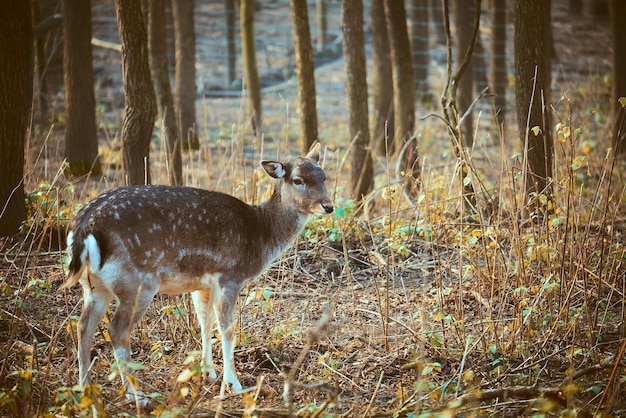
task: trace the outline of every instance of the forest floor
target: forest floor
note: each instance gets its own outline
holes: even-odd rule
[[[120,394],[120,378],[112,369],[114,359],[104,320],[98,329],[93,347],[95,386],[77,387],[76,322],[82,308],[80,287],[57,293],[65,278],[63,262],[63,226],[79,206],[100,191],[121,183],[118,134],[123,108],[120,61],[114,50],[95,49],[101,152],[109,168],[105,178],[73,181],[58,171],[62,158],[62,125],[33,134],[27,165],[31,217],[22,235],[0,241],[0,413],[8,416],[141,415],[174,416],[458,416],[612,416],[626,413],[623,364],[626,275],[624,188],[623,166],[606,158],[609,59],[607,22],[568,18],[565,1],[555,1],[554,30],[556,53],[553,94],[557,112],[569,128],[584,127],[582,140],[563,134],[565,141],[558,143],[554,214],[537,223],[528,222],[526,202],[520,196],[521,175],[513,118],[504,133],[492,128],[489,104],[484,107],[473,157],[474,181],[480,191],[478,212],[467,210],[459,198],[453,153],[444,129],[432,118],[418,123],[423,166],[422,190],[411,206],[402,198],[395,184],[396,174],[384,156],[376,158],[377,182],[366,209],[357,216],[354,203],[345,197],[347,132],[344,127],[343,64],[340,57],[317,68],[320,138],[325,150],[324,163],[339,211],[331,218],[312,220],[293,246],[269,270],[245,289],[240,299],[235,362],[243,385],[254,389],[244,395],[234,395],[199,374],[199,329],[189,296],[159,296],[132,335],[133,360],[144,366],[135,371],[140,388],[152,397],[150,411],[139,411]],[[264,139],[253,139],[242,122],[242,98],[224,95],[224,72],[210,52],[220,35],[208,29],[218,27],[220,5],[198,4],[198,72],[205,81],[198,104],[202,149],[186,155],[185,174],[189,184],[224,190],[250,201],[254,183],[251,168],[262,157],[298,154],[296,86],[292,76],[269,84],[264,93]],[[268,63],[266,75],[293,72],[293,48],[270,43],[287,35],[277,29],[289,26],[287,0],[265,3],[257,15],[260,47],[259,62]],[[113,3],[94,0],[94,37],[116,43]],[[155,138],[153,171],[157,182],[166,178],[162,149]],[[435,92],[442,81],[440,54],[433,52],[435,71],[430,75]],[[331,26],[339,37],[339,2],[329,2]],[[62,93],[51,97],[51,109],[63,114]],[[214,353],[219,373],[222,365],[217,333]],[[267,189],[267,180],[258,180],[258,196]],[[438,111],[425,103],[419,115]],[[291,388],[286,405],[285,385]],[[489,195],[497,204],[487,205]]]

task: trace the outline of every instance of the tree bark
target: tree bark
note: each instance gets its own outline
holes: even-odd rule
[[[490,73],[490,81],[492,92],[495,96],[494,100],[494,104],[497,114],[497,120],[499,124],[504,123],[506,115],[506,91],[508,84],[508,80],[506,60],[506,0],[491,0],[489,7],[489,23],[491,31]]]
[[[529,172],[526,185],[528,193],[542,193],[547,192],[548,178],[552,176],[552,162],[553,144],[550,127],[547,120],[549,89],[549,76],[546,63],[546,38],[544,17],[545,13],[545,2],[541,0],[516,0],[514,9],[515,23],[514,45],[515,49],[516,101],[518,129],[522,145],[527,153],[527,157]],[[537,135],[532,131],[535,126],[540,130]]]
[[[409,30],[412,55],[412,67],[418,96],[425,97],[428,95],[428,85],[427,81],[428,73],[428,50],[429,32],[428,27],[429,23],[428,14],[428,0],[411,0],[409,3]]]
[[[355,140],[352,149],[351,180],[351,195],[355,200],[360,201],[370,192],[373,186],[373,173],[368,122],[368,116],[366,66],[363,27],[364,23],[363,16],[363,7],[362,0],[342,1],[341,21],[343,38],[342,42],[346,80],[347,113],[350,136],[350,141]]]
[[[175,104],[178,114],[178,119],[183,148],[188,149],[199,149],[199,140],[196,127],[196,111],[195,107],[196,93],[196,80],[195,61],[196,45],[194,25],[194,0],[171,0],[175,37],[175,58],[176,62],[175,85]]]
[[[414,82],[411,64],[410,47],[407,29],[405,8],[403,1],[389,0],[384,0],[385,15],[391,53],[394,97],[394,144],[397,153],[404,151],[399,157],[402,158],[401,168],[404,173],[404,189],[411,194],[416,191],[417,182],[420,172],[416,142],[412,138],[414,133],[415,117],[415,95]]]
[[[33,79],[33,43],[30,10],[30,3],[26,1],[7,2],[0,16],[0,150],[0,220],[0,236],[9,236],[17,232],[21,224],[26,218],[26,211],[23,179],[24,167],[24,146],[28,125],[32,99]]]
[[[236,53],[235,30],[235,21],[236,14],[234,0],[224,0],[226,28],[227,56],[227,77],[226,81],[228,86],[232,85],[236,77]]]
[[[318,138],[318,131],[316,105],[316,96],[313,55],[307,6],[306,0],[290,0],[290,5],[294,35],[295,57],[298,82],[298,93],[300,112],[300,133],[303,143],[303,153],[306,153]]]
[[[254,0],[241,0],[240,7],[241,45],[242,51],[245,86],[247,92],[249,116],[252,128],[255,135],[260,134],[261,128],[262,113],[260,84],[256,61],[256,50],[254,32]]]
[[[153,87],[150,75],[148,45],[146,29],[142,13],[140,0],[115,0],[115,4],[118,27],[122,49],[122,62],[123,82],[125,90],[125,101],[124,118],[121,135],[123,146],[123,157],[126,180],[128,184],[151,184],[149,150],[156,114],[156,104]]]
[[[454,0],[454,16],[456,31],[455,35],[456,53],[456,62],[458,66],[465,56],[470,46],[472,35],[473,8],[471,2],[474,0]],[[461,77],[458,86],[455,100],[459,118],[466,112],[473,100],[474,84],[474,71],[473,60],[471,59]],[[473,117],[470,113],[465,119],[460,129],[462,144],[470,149],[473,144]]]
[[[626,97],[626,45],[624,41],[626,38],[626,3],[622,0],[611,0],[610,6],[611,34],[612,41],[613,81],[611,99],[611,112],[614,123],[613,128],[613,135],[614,145],[617,151],[623,155],[626,154],[626,123],[624,123],[625,111],[618,101],[622,97]]]
[[[387,152],[392,155],[395,149],[393,145],[394,131],[394,104],[392,68],[389,41],[386,25],[384,4],[380,1],[374,1],[371,5],[372,49],[372,85],[373,107],[373,142],[378,152],[383,156]]]
[[[66,121],[65,132],[65,156],[68,163],[67,172],[72,175],[79,176],[91,173],[98,175],[102,174],[98,153],[97,134],[95,116],[95,102],[91,32],[91,0],[62,0],[63,36],[64,40],[63,59],[63,70],[64,76]]]
[[[321,54],[324,51],[326,43],[328,21],[327,23],[327,0],[316,0],[316,26],[317,30],[316,43],[316,51]]]
[[[177,185],[182,185],[182,168],[181,145],[176,117],[176,112],[169,79],[169,65],[167,57],[167,45],[165,0],[151,0],[148,2],[149,16],[148,32],[150,59],[150,67],[158,109],[159,117],[161,121],[164,143],[168,160],[168,168],[170,184]]]

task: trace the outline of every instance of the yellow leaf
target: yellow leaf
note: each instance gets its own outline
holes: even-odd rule
[[[193,377],[194,373],[191,369],[184,369],[179,375],[177,378],[177,382],[182,383],[184,383],[188,381]]]
[[[90,396],[82,396],[81,400],[78,406],[80,410],[88,407],[92,404],[92,400]]]

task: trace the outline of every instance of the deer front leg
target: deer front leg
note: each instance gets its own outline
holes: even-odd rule
[[[201,328],[202,346],[202,367],[203,375],[208,372],[209,378],[215,380],[217,376],[212,358],[212,346],[211,335],[215,322],[215,317],[213,305],[213,290],[203,291],[198,290],[191,294],[194,305]]]

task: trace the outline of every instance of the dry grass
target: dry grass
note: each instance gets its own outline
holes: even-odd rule
[[[480,194],[478,211],[463,208],[454,162],[440,151],[445,140],[436,121],[422,121],[420,143],[425,159],[421,190],[412,207],[398,194],[392,165],[381,157],[377,163],[377,183],[366,210],[356,217],[354,203],[345,198],[345,143],[331,142],[324,161],[339,210],[333,218],[313,220],[292,248],[241,296],[236,362],[243,385],[254,389],[243,396],[221,392],[219,383],[203,381],[199,371],[199,328],[188,296],[159,296],[132,336],[134,359],[145,367],[135,372],[144,392],[154,394],[152,414],[162,416],[429,416],[441,413],[447,416],[618,415],[626,409],[623,382],[625,262],[622,161],[614,162],[604,146],[594,145],[603,136],[601,125],[571,118],[566,108],[567,129],[556,147],[557,169],[554,181],[553,213],[536,222],[529,221],[529,208],[522,192],[523,171],[505,150],[512,145],[504,134],[481,128],[473,154],[474,184]],[[0,279],[1,297],[0,410],[9,415],[32,416],[149,414],[127,403],[121,394],[105,323],[99,327],[93,351],[97,378],[91,387],[77,388],[76,323],[81,307],[80,288],[59,294],[55,290],[64,279],[62,260],[63,227],[78,207],[100,191],[122,183],[119,168],[119,146],[111,139],[101,151],[110,170],[104,179],[67,180],[60,172],[59,132],[52,132],[44,145],[32,145],[26,182],[31,190],[31,216],[21,236],[1,241]],[[268,191],[268,182],[253,175],[257,160],[295,149],[289,126],[272,140],[251,139],[243,127],[216,138],[207,134],[202,150],[187,155],[185,174],[188,184],[221,189],[249,201],[257,201]],[[164,155],[155,140],[153,171],[157,182],[167,178]],[[283,394],[286,381],[291,388],[287,406]],[[577,138],[575,129],[583,126],[585,132]]]

